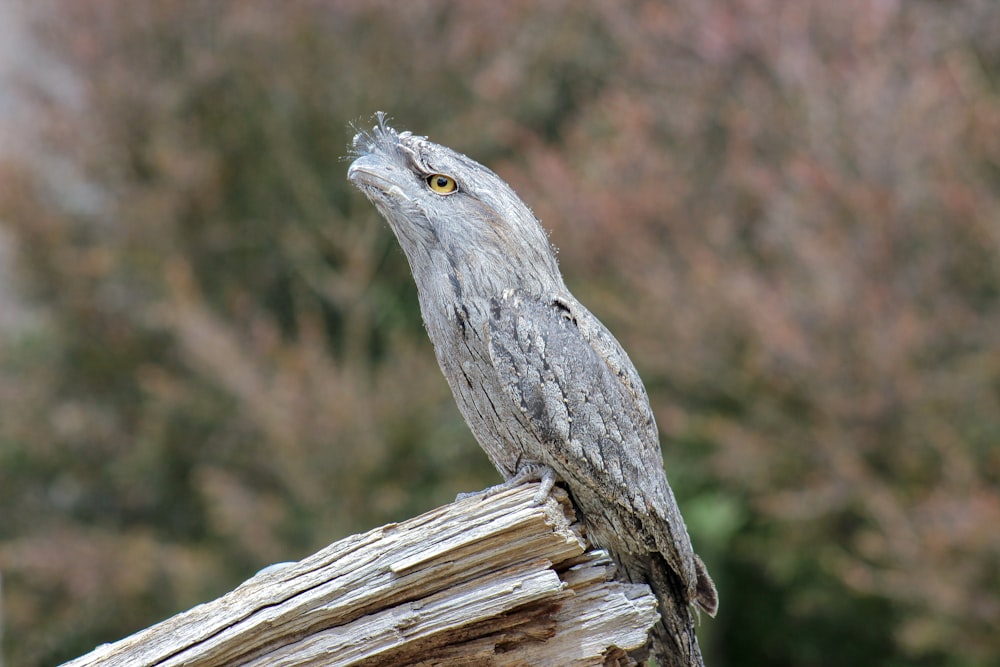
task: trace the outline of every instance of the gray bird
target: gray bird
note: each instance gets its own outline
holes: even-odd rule
[[[661,665],[703,665],[694,630],[693,604],[714,617],[719,600],[702,560],[695,554],[664,470],[656,425],[641,378],[617,340],[566,288],[546,233],[532,212],[498,175],[466,156],[411,133],[393,130],[380,113],[373,131],[356,134],[348,178],[371,201],[388,222],[408,259],[418,290],[422,316],[441,368],[472,432],[509,487],[527,481],[541,481],[540,501],[557,481],[565,484],[593,543],[609,551],[627,580],[650,585],[659,600],[661,620],[654,628],[650,649]]]

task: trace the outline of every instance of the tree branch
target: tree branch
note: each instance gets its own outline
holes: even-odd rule
[[[531,502],[537,486],[532,483],[482,500],[476,497],[458,501],[399,524],[392,524],[341,540],[300,561],[266,568],[231,592],[67,663],[64,667],[175,666],[403,665],[633,665],[626,651],[641,648],[658,617],[655,599],[648,587],[614,581],[614,566],[602,551],[588,551],[565,493],[557,489],[543,505]]]

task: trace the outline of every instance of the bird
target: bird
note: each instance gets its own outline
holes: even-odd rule
[[[463,154],[408,131],[396,131],[380,111],[371,130],[354,130],[348,179],[384,217],[403,250],[415,280],[422,317],[440,367],[475,438],[505,481],[494,488],[507,488],[529,481],[541,482],[536,501],[542,500],[556,482],[566,487],[591,542],[609,552],[626,581],[648,584],[658,599],[660,617],[646,649],[662,666],[704,665],[694,630],[698,610],[715,617],[719,596],[703,562],[694,549],[665,472],[657,427],[641,377],[617,339],[565,286],[550,239],[533,212],[498,174]]]

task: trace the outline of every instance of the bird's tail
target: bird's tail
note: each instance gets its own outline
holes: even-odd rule
[[[698,555],[694,553],[694,558],[696,570],[696,577],[695,604],[703,611],[710,616],[714,618],[717,612],[719,603],[718,594],[713,581],[710,576],[704,563]]]
[[[694,600],[690,599],[688,589],[659,553],[617,559],[630,581],[647,583],[656,595],[659,604],[660,620],[652,629],[649,651],[661,667],[705,667],[695,632],[696,613],[693,606],[714,617],[718,607],[718,596],[714,585],[703,562],[696,556],[697,583]]]

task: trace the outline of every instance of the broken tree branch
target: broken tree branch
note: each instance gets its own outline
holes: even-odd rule
[[[67,663],[64,667],[280,666],[303,665],[534,665],[571,666],[636,664],[626,652],[641,648],[658,617],[655,599],[647,587],[614,581],[614,566],[602,551],[588,551],[565,493],[557,489],[543,505],[532,503],[537,486],[533,483],[486,498],[466,498],[409,520],[345,538],[300,561],[266,568],[231,592]]]

